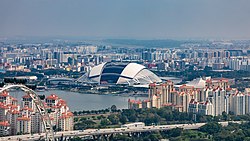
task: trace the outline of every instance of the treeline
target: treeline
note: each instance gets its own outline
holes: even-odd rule
[[[207,76],[216,77],[234,78],[238,79],[244,77],[250,77],[249,72],[247,71],[241,71],[243,70],[235,71],[231,71],[219,72],[213,71],[208,67],[203,70],[196,70],[188,69],[184,71],[177,72],[163,71],[153,71],[159,76],[171,76],[178,77],[183,79],[183,81],[190,81],[196,78]]]
[[[250,139],[250,122],[243,123],[241,124],[233,123],[229,123],[229,125],[224,127],[219,124],[216,122],[210,122],[205,125],[201,127],[197,130],[184,130],[181,128],[175,128],[170,130],[151,132],[147,132],[141,133],[138,137],[138,135],[119,134],[111,137],[110,138],[111,141],[158,141],[162,139],[167,139],[171,141],[249,141]],[[69,139],[72,141],[83,141],[83,139],[76,137],[77,138]],[[90,140],[92,139],[87,139]]]
[[[103,109],[99,110],[90,110],[76,111],[73,112],[74,116],[80,116],[88,114],[105,114],[110,112],[110,109]]]
[[[74,116],[82,116],[88,114],[104,114],[112,112],[114,113],[115,112],[121,112],[121,110],[120,109],[116,109],[118,108],[114,105],[113,104],[110,108],[97,110],[90,110],[76,111],[73,112]]]
[[[21,79],[13,77],[5,77],[4,79],[4,83],[8,83],[17,84],[26,84],[28,82],[27,79],[23,78],[25,79]]]
[[[176,110],[172,110],[172,108],[170,107],[164,107],[159,109],[155,108],[145,109],[136,109],[138,110],[130,109],[126,109],[122,110],[119,114],[121,116],[125,118],[126,118],[126,122],[143,122],[147,125],[158,124],[170,124],[181,123],[210,122],[214,121],[217,122],[221,121],[242,120],[250,120],[250,116],[248,115],[239,115],[237,116],[233,114],[235,113],[226,114],[225,112],[221,115],[217,116],[201,115],[197,114],[182,112],[180,112]]]
[[[26,79],[21,79],[13,77],[5,77],[3,82],[0,82],[0,87],[4,87],[4,85],[9,84],[20,84],[24,85],[29,88],[33,90],[34,90],[38,87],[37,86],[36,84],[28,84],[28,80]]]
[[[181,112],[175,110],[173,111],[170,107],[166,107],[158,109],[154,108],[148,109],[136,109],[138,110],[130,109],[117,110],[113,106],[113,110],[110,109],[94,111],[87,111],[87,113],[94,113],[97,115],[91,115],[87,117],[79,117],[75,119],[75,126],[74,126],[76,130],[81,130],[89,128],[100,128],[119,127],[123,124],[135,122],[143,122],[147,125],[158,125],[175,124],[179,124],[183,123],[190,124],[198,122],[213,122],[238,120],[250,121],[250,116],[248,115],[243,115],[237,116],[232,113],[228,114],[224,112],[222,115],[218,116],[199,115],[197,114]],[[80,113],[74,112],[75,115],[83,115],[81,110],[81,112]],[[106,114],[105,116],[101,114]]]
[[[43,78],[44,76],[44,74],[35,72],[30,72],[16,71],[5,71],[7,72],[2,75],[0,75],[0,79],[4,79],[4,77],[8,77],[23,76],[37,76],[37,77],[39,80]]]

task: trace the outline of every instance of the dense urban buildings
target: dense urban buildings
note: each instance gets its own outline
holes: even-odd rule
[[[215,116],[226,114],[244,115],[250,112],[250,90],[247,89],[249,82],[248,72],[249,72],[250,43],[239,41],[200,41],[196,43],[189,43],[183,42],[179,47],[136,47],[100,45],[84,43],[61,42],[30,44],[0,43],[0,83],[2,87],[6,83],[13,83],[12,80],[16,83],[25,82],[25,85],[35,87],[37,91],[43,91],[48,88],[66,90],[77,92],[92,94],[122,95],[127,96],[138,96],[147,94],[147,99],[139,100],[128,99],[128,108],[132,109],[169,107],[175,111],[192,113],[192,115],[210,115]],[[23,96],[21,103],[9,95],[7,91],[0,95],[0,132],[1,136],[10,135],[36,133],[40,133],[44,131],[41,121],[41,117],[29,95]],[[68,131],[73,130],[73,115],[70,111],[65,101],[53,94],[46,97],[44,101],[49,113],[53,126],[54,130]],[[237,74],[246,74],[238,78]],[[232,76],[228,76],[232,73],[237,72]],[[227,77],[223,75],[228,72]],[[248,83],[243,83],[243,79]]]
[[[183,112],[190,112],[196,114],[217,116],[222,114],[224,112],[228,114],[231,112],[237,115],[243,115],[249,113],[249,91],[247,88],[243,93],[234,88],[230,88],[230,85],[234,83],[234,79],[219,78],[215,78],[207,77],[205,78],[198,78],[186,84],[179,85],[175,85],[170,81],[163,83],[158,84],[156,83],[151,83],[149,86],[148,100],[133,100],[129,99],[128,104],[130,109],[147,108],[160,108],[165,106],[169,106],[178,111]]]
[[[39,70],[52,68],[56,69],[57,68],[81,72],[81,71],[88,72],[95,66],[103,63],[112,61],[125,62],[136,62],[143,65],[150,70],[165,71],[181,71],[185,70],[187,66],[193,66],[195,70],[204,69],[209,66],[214,70],[237,70],[250,71],[250,64],[249,59],[250,51],[248,48],[249,42],[231,41],[212,41],[205,44],[201,42],[195,43],[183,43],[181,47],[171,48],[159,48],[161,47],[153,48],[144,48],[140,47],[136,48],[128,47],[129,48],[121,47],[103,46],[99,45],[77,44],[62,43],[62,44],[55,43],[33,44],[11,44],[2,42],[0,45],[0,72],[9,71],[23,71],[28,72],[32,69],[37,69]]]
[[[77,141],[89,140],[124,141],[166,141],[189,141],[201,140],[208,141],[250,141],[250,15],[250,0],[146,0],[142,1],[130,0],[88,0],[60,0],[26,1],[0,0],[0,141],[12,140]]]
[[[38,110],[37,109],[35,104],[31,97],[27,94],[23,96],[21,102],[20,100],[18,104],[18,100],[10,95],[9,92],[5,91],[0,94],[0,136],[35,133],[40,133],[44,132],[44,128],[42,122],[42,118]],[[50,94],[52,95],[47,96],[44,101],[44,105],[45,105],[47,110],[50,111],[49,114],[50,119],[55,130],[62,131],[69,131],[73,130],[73,115],[69,109],[67,105],[66,101],[60,98],[56,95],[54,94]]]

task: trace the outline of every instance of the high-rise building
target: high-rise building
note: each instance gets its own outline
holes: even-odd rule
[[[213,104],[208,100],[204,102],[199,102],[198,107],[198,113],[202,115],[213,115],[214,112],[213,111],[214,107],[213,109]]]
[[[245,102],[246,102],[245,98],[246,98],[244,94],[240,92],[236,92],[235,94],[231,95],[231,100],[230,111],[231,111],[236,115],[243,115],[246,113],[245,109],[246,111],[246,106]]]
[[[160,108],[165,106],[169,106],[173,109],[177,110],[181,112],[189,112],[196,113],[204,115],[210,115],[215,116],[222,115],[223,112],[229,113],[230,111],[238,115],[242,115],[250,112],[250,90],[248,89],[245,90],[245,94],[238,92],[238,90],[234,88],[230,88],[230,85],[233,84],[233,80],[224,78],[215,78],[207,77],[205,78],[198,78],[193,80],[186,84],[173,86],[173,82],[169,81],[162,83],[153,83],[149,84],[149,92],[148,96],[147,104],[144,105],[150,105],[149,107]],[[148,106],[143,106],[143,101],[129,100],[129,108],[136,109],[142,108],[146,108]]]
[[[202,115],[210,115],[214,116],[214,111],[213,113],[214,107],[213,109],[213,104],[208,100],[204,102],[198,102],[194,100],[196,99],[191,99],[190,103],[189,104],[189,108],[188,112]]]
[[[9,95],[10,94],[6,91],[5,91],[0,94],[0,136],[9,135],[23,134],[34,133],[40,133],[44,132],[44,128],[42,122],[42,117],[38,111],[35,104],[30,96],[27,94],[22,97],[22,101],[20,102],[21,106],[18,105],[17,99],[16,99]],[[52,121],[52,125],[56,127],[58,130],[67,131],[73,130],[73,115],[69,109],[65,101],[60,98],[57,95],[53,94],[45,98],[44,104],[48,110],[50,110],[49,116]]]
[[[27,134],[31,133],[31,119],[29,117],[21,116],[23,117],[18,117],[17,120],[17,134]]]
[[[10,130],[10,125],[8,121],[0,121],[0,136],[6,136],[10,134],[9,132]]]
[[[143,51],[145,52],[142,52],[142,59],[147,61],[151,61],[152,59],[152,53],[147,51]]]
[[[245,109],[246,114],[250,113],[250,88],[246,88],[245,91],[245,97],[246,111]]]
[[[191,101],[191,97],[190,93],[186,92],[180,92],[177,94],[176,103],[173,103],[176,105],[181,107],[182,109],[179,111],[184,112],[188,112],[189,105],[190,99]]]
[[[151,101],[151,105],[154,107],[160,108],[161,106],[172,102],[171,97],[171,93],[173,90],[173,82],[169,81],[166,82],[161,84],[151,83],[149,86],[149,100]]]
[[[224,89],[218,88],[216,89],[214,89],[211,96],[210,94],[208,98],[212,103],[213,105],[214,110],[213,108],[214,115],[213,113],[214,116],[222,115],[222,114],[225,110],[225,97],[226,93]]]

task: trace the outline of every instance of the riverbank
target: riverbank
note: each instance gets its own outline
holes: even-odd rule
[[[58,90],[49,90],[41,92],[36,92],[39,94],[49,96],[47,95],[55,94],[66,101],[71,111],[93,110],[97,110],[110,108],[112,105],[116,105],[117,109],[127,109],[128,107],[128,99],[135,99],[139,100],[139,99],[143,100],[148,98],[147,97],[137,96],[128,96],[116,95],[118,96],[110,95],[101,95],[97,94],[81,93],[68,91]],[[20,101],[22,97],[24,94],[24,92],[20,91],[12,91],[14,92],[10,92],[12,96],[16,98]]]
[[[114,85],[96,86],[92,86],[74,85],[66,85],[62,84],[60,85],[46,85],[47,89],[58,90],[69,91],[73,92],[82,93],[87,94],[85,93],[91,94],[106,95],[110,95],[127,96],[143,96],[147,97],[148,95],[148,88],[141,87],[137,87],[118,85]]]
[[[91,90],[81,91],[78,89],[62,89],[55,88],[51,89],[47,89],[50,90],[54,90],[52,91],[56,90],[68,92],[73,92],[82,94],[86,94],[101,95],[119,96],[126,97],[148,97],[148,92],[130,92],[132,91],[128,92],[114,92],[110,91],[102,92],[104,91]],[[44,91],[36,91],[39,92],[46,92]]]

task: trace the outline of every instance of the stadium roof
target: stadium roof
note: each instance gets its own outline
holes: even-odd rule
[[[87,77],[82,77],[77,81],[81,81],[81,78],[88,78],[90,82],[96,82],[100,84],[115,84],[142,85],[147,85],[150,83],[157,82],[161,82],[161,79],[156,75],[145,67],[145,66],[135,63],[129,63],[113,62],[109,62],[107,63],[103,63],[92,68],[90,72],[88,72],[85,76],[87,75]]]

